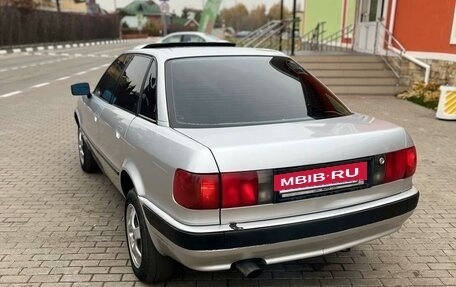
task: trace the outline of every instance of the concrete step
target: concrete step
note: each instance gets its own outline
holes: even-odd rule
[[[318,63],[299,63],[306,69],[311,70],[315,69],[324,70],[382,70],[387,69],[385,64],[383,63],[349,63],[329,62],[322,62]]]
[[[393,73],[389,70],[330,70],[312,69],[308,69],[312,74],[319,78],[327,78],[331,77],[342,78],[364,78],[368,77],[370,78],[383,77],[381,78],[395,77]]]
[[[302,55],[293,58],[329,87],[332,91],[338,95],[388,96],[394,95],[406,90],[406,87],[396,85],[398,82],[394,74],[385,64],[379,56],[350,54],[344,55],[339,54],[335,55],[321,54],[315,53],[316,54]]]
[[[355,95],[353,94],[362,95],[368,95],[372,94],[379,95],[384,94],[391,95],[395,95],[404,91],[408,88],[407,87],[399,86],[348,86],[332,85],[327,86],[337,95]]]
[[[398,82],[399,81],[395,78],[389,77],[383,77],[368,78],[364,77],[354,78],[339,78],[331,77],[327,78],[323,77],[319,77],[319,80],[323,82],[324,84],[329,85],[333,85],[341,86],[345,85],[360,86],[382,85],[386,85],[386,86],[390,85],[395,86]]]
[[[297,62],[302,63],[313,63],[330,62],[357,63],[361,62],[370,63],[383,63],[383,61],[380,57],[376,56],[366,55],[310,55],[308,56],[297,56],[293,57]]]

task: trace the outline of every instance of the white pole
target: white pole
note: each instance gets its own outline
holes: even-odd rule
[[[392,2],[391,13],[390,17],[389,30],[391,35],[395,35],[393,33],[394,25],[396,10],[397,0],[393,0]],[[393,38],[389,37],[388,42],[388,46],[391,46],[391,43],[392,39]]]

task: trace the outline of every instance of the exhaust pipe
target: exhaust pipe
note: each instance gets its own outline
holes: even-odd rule
[[[235,268],[239,271],[247,278],[254,278],[260,275],[263,271],[261,267],[253,260],[241,260],[243,261],[238,261],[233,264]]]

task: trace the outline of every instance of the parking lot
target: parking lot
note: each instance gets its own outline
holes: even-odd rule
[[[125,240],[123,221],[123,198],[103,174],[90,175],[83,173],[79,166],[76,142],[76,126],[72,115],[76,100],[71,97],[69,87],[72,82],[88,81],[94,86],[114,54],[128,47],[119,44],[101,51],[70,51],[65,55],[7,55],[1,57],[2,64],[22,61],[24,67],[0,73],[0,94],[9,96],[0,98],[0,286],[128,286],[139,285],[131,270]],[[423,285],[444,286],[456,285],[456,122],[441,121],[434,119],[434,112],[411,103],[390,97],[342,97],[353,111],[370,114],[406,127],[416,143],[419,159],[415,182],[422,194],[416,211],[399,233],[358,246],[349,251],[290,263],[267,266],[259,279],[244,279],[235,271],[209,273],[195,272],[180,266],[171,281],[155,286],[319,286],[323,285],[354,286],[419,286]],[[35,70],[43,79],[32,76]]]

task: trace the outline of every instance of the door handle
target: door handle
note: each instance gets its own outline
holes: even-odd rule
[[[119,139],[120,139],[121,136],[123,132],[123,128],[120,127],[116,129],[115,134],[116,138]]]

